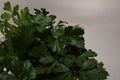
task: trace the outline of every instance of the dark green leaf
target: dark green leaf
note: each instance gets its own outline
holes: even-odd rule
[[[1,43],[0,46],[0,57],[5,57],[6,53],[7,53],[5,47],[5,45],[4,47]]]
[[[64,80],[66,78],[66,74],[64,73],[65,74],[61,74],[52,78],[52,80]]]
[[[14,6],[13,11],[13,16],[18,15],[19,5],[15,5],[17,6]]]
[[[21,13],[21,20],[23,20],[23,21],[27,19],[28,19],[29,12],[29,8],[27,7],[26,7],[20,11]]]
[[[40,74],[46,74],[47,73],[48,74],[52,72],[53,68],[50,66],[45,66],[39,65],[41,66],[37,67],[37,73]]]
[[[87,59],[92,59],[92,58],[97,56],[97,54],[93,51],[91,49],[87,51],[83,54],[79,56],[78,55],[78,60],[79,62],[83,61]]]
[[[67,43],[75,46],[79,48],[84,48],[85,42],[84,44],[84,39],[81,37],[74,35],[68,35],[70,36],[66,36],[64,37]]]
[[[49,53],[47,51],[47,47],[45,45],[41,45],[39,46],[35,46],[31,49],[30,54],[31,56],[38,57],[39,58],[45,54]]]
[[[36,70],[29,61],[25,61],[23,67],[24,76],[28,78],[28,79],[32,79],[36,78]]]
[[[21,71],[23,71],[23,63],[18,61],[18,58],[16,57],[11,57],[11,61],[8,67],[9,70],[16,76],[23,74],[22,73]],[[16,67],[17,67],[17,68],[16,69]]]
[[[45,73],[47,70],[47,68],[43,66],[39,66],[37,69],[37,74],[45,74]]]
[[[57,40],[47,45],[53,50],[51,51],[56,52],[61,55],[64,55],[64,48],[65,48],[64,44],[61,40]]]
[[[65,35],[71,35],[71,33],[73,29],[73,27],[71,26],[67,26],[69,27],[65,27]]]
[[[10,40],[7,40],[5,44],[6,44],[7,54],[7,55],[11,56],[15,56],[16,54],[14,51],[13,46]],[[4,53],[3,52],[3,54],[4,54]]]
[[[52,29],[51,32],[53,34],[54,38],[58,38],[64,34],[64,29]]]
[[[95,52],[90,49],[82,55],[86,56],[84,57],[96,57],[97,55]]]
[[[37,23],[44,18],[44,15],[42,14],[36,14],[34,17],[34,23]]]
[[[49,24],[53,22],[53,20],[57,17],[53,15],[47,16],[42,15],[44,14],[36,14],[38,15],[34,16],[34,23],[39,24],[41,26],[48,27],[46,26],[51,25]]]
[[[83,70],[87,70],[92,69],[96,67],[97,67],[97,61],[93,59],[89,60],[86,60],[83,64],[81,69]]]
[[[4,8],[3,9],[7,11],[12,12],[12,8],[10,2],[6,2],[5,4],[4,2]]]
[[[74,76],[73,78],[73,73],[71,72],[67,72],[67,75],[66,80],[73,80]]]
[[[21,21],[18,19],[14,17],[12,19],[14,23],[15,24],[20,27],[23,25]]]
[[[83,35],[84,33],[84,29],[78,26],[75,26],[75,27],[72,32],[71,34],[78,35]]]
[[[34,10],[36,14],[40,14],[41,12],[41,11],[35,8],[34,9]]]
[[[35,39],[34,33],[34,29],[31,27],[32,28],[23,27],[20,32],[18,36],[17,35],[17,39],[15,38],[16,39],[16,43],[13,45],[17,46],[15,47],[20,49],[17,50],[24,49],[29,46],[30,46],[30,45]],[[22,47],[21,45],[22,43]],[[23,43],[24,43],[24,44],[23,45]]]
[[[19,80],[6,72],[2,72],[1,74],[0,72],[0,80]]]
[[[64,64],[69,67],[73,66],[74,61],[68,57],[65,57],[63,60]]]
[[[106,71],[102,70],[101,70],[98,68],[95,69],[87,71],[87,75],[88,75],[90,79],[96,80],[100,80],[100,79],[104,80],[108,78],[105,76],[108,76],[108,73]],[[101,69],[102,69],[102,68],[101,67]]]
[[[36,28],[39,32],[43,32],[45,29],[45,27],[43,26],[37,26]]]
[[[44,15],[45,16],[50,13],[48,11],[47,12],[45,8],[41,8],[41,11]]]
[[[69,71],[69,68],[63,64],[61,63],[59,64],[57,64],[56,68],[53,70],[56,72],[65,72]]]
[[[73,80],[74,77],[73,76],[72,72],[67,72],[65,73],[64,73],[54,77],[53,78],[52,80]]]
[[[19,31],[17,27],[13,25],[10,25],[9,27],[8,25],[9,31],[13,34],[10,36],[14,35],[18,35]]]
[[[40,60],[40,62],[46,64],[51,63],[55,60],[54,59],[52,56],[48,55],[47,56],[40,58],[39,62]]]
[[[77,61],[76,59],[76,64],[80,67],[82,67],[83,62],[85,59],[85,57],[78,56]]]
[[[82,80],[90,80],[89,76],[88,76],[86,71],[81,71],[79,74],[79,79]],[[97,79],[93,79],[91,80],[95,80]]]
[[[6,12],[2,14],[1,18],[7,21],[12,17],[10,13],[6,13]]]
[[[0,31],[3,35],[4,33],[4,22],[0,21]]]
[[[11,63],[8,68],[10,69],[12,73],[16,76],[20,76],[23,80],[25,78],[30,79],[34,79],[36,76],[36,70],[29,61],[26,61],[22,62],[24,61],[19,61],[19,59],[15,57],[13,57]]]

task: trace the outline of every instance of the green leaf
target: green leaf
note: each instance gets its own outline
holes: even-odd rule
[[[47,55],[46,56],[39,59],[40,62],[45,64],[52,63],[55,59],[54,60],[53,56]]]
[[[46,74],[47,73],[48,74],[52,72],[53,68],[50,66],[45,66],[41,65],[37,67],[37,73],[40,74]]]
[[[1,16],[1,18],[7,21],[12,17],[10,13],[4,12]]]
[[[19,34],[19,31],[17,27],[11,24],[7,23],[7,28],[5,25],[6,29],[5,31],[7,34],[6,35],[6,39],[10,38],[8,39],[10,39],[15,36]]]
[[[71,34],[78,35],[83,35],[84,33],[84,29],[82,28],[83,27],[75,26]]]
[[[44,15],[42,14],[36,14],[34,17],[34,23],[37,23],[44,18]]]
[[[61,63],[59,63],[59,65],[58,63],[54,69],[55,72],[68,72],[69,70],[69,68],[63,64]]]
[[[88,51],[84,52],[85,53],[79,56],[78,57],[78,61],[83,61],[87,59],[92,59],[92,58],[97,56],[97,54],[93,51],[90,49]]]
[[[82,36],[84,34],[84,30],[81,26],[80,28],[79,25],[75,25],[77,26],[71,26],[65,27],[65,35],[77,35]]]
[[[7,40],[5,44],[6,44],[7,54],[7,55],[11,56],[15,56],[16,54],[14,51],[13,46],[10,40]]]
[[[3,35],[4,33],[4,22],[0,21],[0,31]]]
[[[12,12],[12,8],[10,2],[8,0],[5,4],[4,2],[4,8],[3,9],[7,11]]]
[[[14,35],[18,35],[19,31],[17,27],[13,25],[9,25],[11,26],[8,26],[10,32],[12,33],[11,36]]]
[[[65,72],[64,74],[61,74],[52,78],[52,80],[65,80],[66,76]]]
[[[74,76],[73,78],[73,73],[71,72],[67,72],[67,75],[66,80],[73,80]]]
[[[83,65],[82,66],[81,70],[87,70],[92,69],[96,67],[97,67],[97,61],[95,59],[92,59],[84,61]]]
[[[39,32],[43,32],[45,29],[45,27],[43,26],[37,26],[36,28]]]
[[[52,49],[53,52],[57,52],[58,54],[63,55],[65,54],[64,49],[65,48],[64,43],[60,40],[56,40],[51,43],[47,45]]]
[[[45,72],[46,72],[48,68],[47,68],[43,66],[39,66],[38,68],[37,66],[37,74],[45,74]]]
[[[19,80],[6,72],[2,72],[1,74],[0,72],[0,80]]]
[[[89,76],[88,76],[86,71],[82,71],[80,72],[79,73],[79,77],[77,77],[81,80],[90,80]],[[97,79],[93,79],[91,80],[95,80]]]
[[[9,65],[8,68],[15,76],[21,75],[22,73],[21,72],[23,67],[23,63],[18,61],[18,58],[14,56],[10,58],[12,59],[9,60],[11,60]],[[16,69],[16,67],[17,67],[17,68]]]
[[[84,40],[83,38],[76,38],[77,43],[75,45],[79,48],[84,48],[85,45]],[[73,42],[70,43],[74,44],[74,39]]]
[[[36,70],[29,61],[19,61],[19,59],[15,57],[13,57],[11,63],[8,68],[9,70],[10,68],[10,71],[16,76],[20,76],[23,80],[25,78],[30,79],[34,79],[36,76]]]
[[[63,60],[63,62],[66,66],[71,67],[73,66],[74,61],[68,57],[66,56]]]
[[[85,59],[85,57],[78,56],[77,61],[76,59],[76,64],[80,67],[82,67],[83,62]]]
[[[90,79],[97,80],[101,80],[99,79],[105,80],[108,78],[105,76],[108,76],[108,73],[104,70],[100,70],[103,68],[96,68],[88,71],[87,70],[87,75]]]
[[[53,15],[47,16],[42,15],[44,14],[36,14],[38,15],[34,16],[34,22],[35,24],[39,24],[41,26],[46,27],[50,25],[51,22],[52,24],[52,21],[57,17]]]
[[[85,42],[84,44],[84,39],[83,38],[76,35],[68,35],[70,36],[65,36],[64,38],[68,44],[74,45],[75,46],[79,48],[84,48]]]
[[[18,15],[19,5],[15,5],[17,6],[14,6],[13,11],[13,16]]]
[[[50,13],[48,11],[47,12],[45,8],[41,8],[41,11],[44,15],[45,16]]]
[[[6,53],[5,45],[4,47],[1,43],[0,45],[0,57],[5,57],[7,52]]]
[[[14,43],[13,43],[19,51],[21,49],[26,49],[29,45],[30,47],[30,45],[35,39],[34,33],[35,29],[33,27],[27,28],[29,27],[22,27],[20,32],[19,35],[18,34],[16,38],[14,38],[16,41],[15,45]],[[22,47],[21,45],[22,43]],[[24,44],[23,45],[23,43],[24,43]]]
[[[67,23],[69,22],[65,21],[60,20],[56,26],[56,27],[61,28],[62,28],[66,25],[64,24],[69,24]]]
[[[51,32],[55,39],[56,38],[57,39],[58,38],[64,34],[64,29],[51,29]]]
[[[39,58],[45,54],[49,53],[47,52],[47,48],[46,45],[41,45],[39,46],[35,46],[31,49],[30,54],[32,56]]]
[[[29,12],[29,8],[27,7],[26,7],[20,11],[21,15],[21,20],[24,21],[27,19],[28,19]]]
[[[69,27],[65,27],[65,35],[71,35],[71,33],[73,30],[73,26],[67,26]]]
[[[73,80],[74,77],[73,76],[72,72],[69,71],[69,72],[64,73],[59,75],[52,78],[52,80]]]
[[[25,61],[23,66],[23,70],[24,76],[28,78],[29,79],[35,79],[36,77],[36,70],[29,61]]]
[[[14,17],[12,19],[15,25],[19,26],[20,27],[23,25],[22,22],[18,19]]]
[[[83,54],[85,57],[96,57],[97,55],[95,52],[90,49]]]

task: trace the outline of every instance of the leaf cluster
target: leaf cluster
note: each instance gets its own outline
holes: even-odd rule
[[[35,13],[31,14],[28,7],[26,7],[21,10],[19,10],[19,5],[17,5],[12,8],[10,2],[5,2],[4,7],[5,12],[1,15],[0,24],[0,32],[5,36],[6,40],[0,44],[0,80],[104,80],[108,77],[108,72],[103,68],[103,64],[102,62],[98,62],[94,57],[98,56],[95,52],[90,49],[88,51],[85,47],[85,41],[83,36],[84,34],[84,30],[83,28],[78,26],[79,25],[73,26],[67,26],[65,21],[60,21],[56,24],[55,25],[55,20],[56,16],[54,15],[50,15],[49,12],[42,8],[41,10],[35,9]]]

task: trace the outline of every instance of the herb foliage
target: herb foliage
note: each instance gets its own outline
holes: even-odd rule
[[[83,36],[84,34],[84,30],[83,28],[78,26],[79,25],[73,26],[67,26],[65,21],[60,21],[56,24],[55,25],[55,20],[56,16],[54,15],[50,15],[49,12],[42,8],[41,10],[35,9],[35,13],[31,14],[28,7],[23,8],[25,9],[19,10],[19,5],[12,7],[11,6],[10,2],[5,2],[4,7],[5,12],[1,15],[0,24],[0,32],[5,36],[6,40],[0,44],[0,80],[104,80],[108,77],[108,72],[103,68],[103,64],[102,62],[98,62],[94,57],[98,56],[95,52],[90,49],[87,50],[85,47],[85,41]]]

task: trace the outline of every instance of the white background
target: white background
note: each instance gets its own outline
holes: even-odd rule
[[[73,25],[75,24],[79,24],[82,26],[84,26],[85,32],[86,48],[91,49],[97,52],[98,54],[97,60],[104,62],[105,66],[104,64],[105,67],[108,71],[110,75],[107,80],[120,80],[119,78],[120,76],[120,59],[119,61],[120,53],[120,0],[9,0],[10,1],[12,2],[12,5],[19,4],[21,7],[22,8],[28,5],[32,12],[34,8],[40,9],[41,8],[46,8],[51,14],[55,14],[57,16],[57,20],[64,20],[70,22],[68,23]],[[6,0],[0,0],[0,14],[3,13],[3,10],[2,10],[4,2],[8,0]]]

